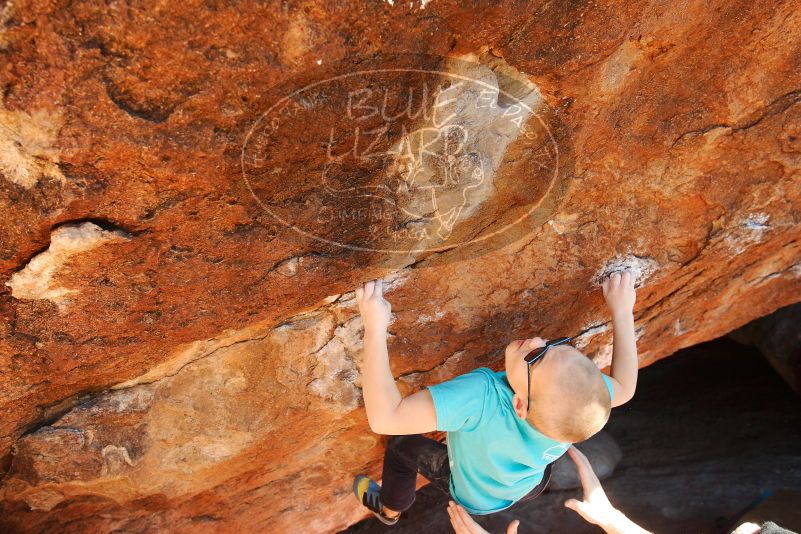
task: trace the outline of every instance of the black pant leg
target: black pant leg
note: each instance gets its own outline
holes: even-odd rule
[[[450,472],[446,445],[421,435],[392,436],[387,445],[384,459],[381,498],[382,503],[391,510],[402,511],[410,508],[415,499],[416,476],[418,472],[442,490],[448,493]]]

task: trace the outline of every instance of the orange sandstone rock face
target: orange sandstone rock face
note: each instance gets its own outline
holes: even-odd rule
[[[0,527],[12,531],[324,532],[337,530],[363,517],[349,490],[356,472],[379,473],[383,441],[367,428],[360,393],[360,323],[351,291],[361,281],[386,276],[395,317],[389,342],[393,368],[404,393],[482,365],[498,366],[505,342],[523,336],[579,335],[577,344],[603,368],[611,355],[609,320],[594,282],[610,271],[631,267],[641,278],[636,317],[642,366],[801,299],[801,52],[800,3],[723,3],[686,6],[519,4],[467,7],[454,2],[294,3],[263,6],[221,3],[5,2],[0,12],[0,206],[0,329]],[[371,114],[378,97],[402,108],[402,89],[425,86],[457,99],[424,100],[418,90],[412,108],[430,115]],[[327,83],[290,99],[275,123],[264,119],[278,98],[323,80]],[[378,77],[332,82],[338,75],[395,68],[391,82]],[[395,88],[359,101],[353,90]]]

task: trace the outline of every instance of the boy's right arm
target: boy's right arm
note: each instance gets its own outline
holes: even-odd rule
[[[356,298],[364,323],[364,343],[362,373],[362,386],[364,401],[370,428],[378,434],[396,435],[419,434],[436,430],[437,419],[433,399],[429,390],[425,389],[404,398],[400,394],[390,368],[386,340],[391,310],[391,306],[383,297],[383,281],[377,280],[366,283],[356,290]]]

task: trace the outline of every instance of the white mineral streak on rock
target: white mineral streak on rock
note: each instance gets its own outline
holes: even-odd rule
[[[724,240],[726,244],[731,250],[737,254],[741,254],[747,248],[752,245],[762,242],[765,233],[772,228],[769,223],[770,215],[763,213],[752,213],[744,218],[734,227],[729,230]]]
[[[50,245],[47,250],[37,255],[20,271],[14,274],[6,284],[11,288],[12,297],[17,299],[38,300],[48,300],[58,304],[65,304],[70,294],[76,294],[80,290],[61,287],[53,287],[52,279],[73,256],[89,251],[107,243],[124,241],[128,238],[122,231],[107,231],[92,223],[86,222],[75,225],[66,225],[58,228],[52,232]]]

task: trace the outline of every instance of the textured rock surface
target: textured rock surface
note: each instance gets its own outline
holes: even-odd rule
[[[349,492],[352,473],[378,469],[383,443],[367,429],[359,394],[359,325],[348,290],[370,277],[391,276],[393,369],[407,391],[480,365],[497,365],[504,342],[523,335],[582,334],[579,343],[603,367],[611,354],[608,318],[592,281],[605,272],[631,265],[642,275],[636,313],[643,366],[801,299],[801,49],[801,3],[712,1],[682,5],[615,3],[596,5],[503,2],[470,6],[449,2],[290,2],[262,5],[213,1],[182,3],[30,2],[0,3],[0,208],[0,414],[0,494],[5,521],[22,531],[329,531],[362,517]],[[474,57],[534,84],[563,158],[559,192],[516,239],[460,257],[458,251],[385,258],[303,242],[263,211],[243,183],[240,156],[248,131],[265,110],[267,88],[326,65],[357,70],[361,58],[388,51]],[[488,232],[512,210],[537,166],[518,137],[496,170],[497,186],[453,233],[458,237]],[[317,149],[288,153],[292,164],[308,164]],[[300,139],[316,125],[300,122],[286,131]],[[330,231],[364,237],[365,229],[331,225]],[[280,194],[302,195],[304,183],[292,184]],[[282,174],[258,187],[279,186]],[[365,207],[358,198],[347,209]]]

